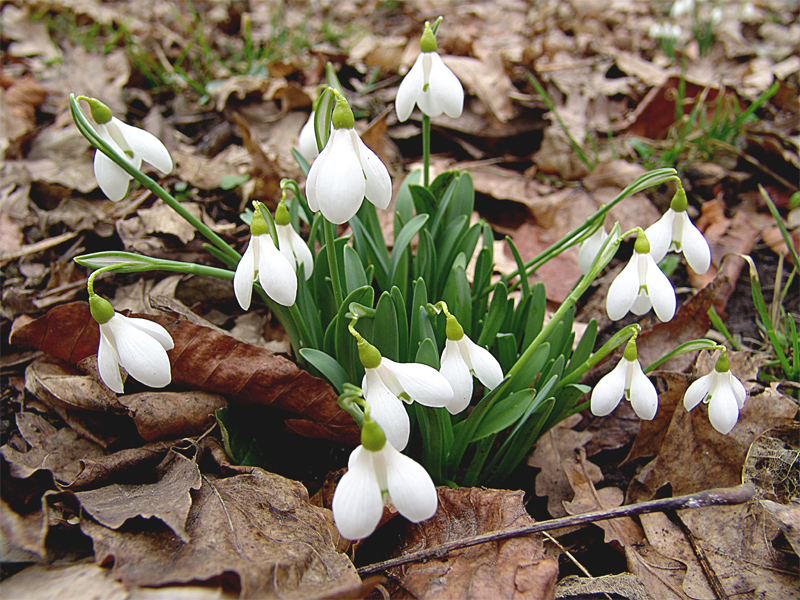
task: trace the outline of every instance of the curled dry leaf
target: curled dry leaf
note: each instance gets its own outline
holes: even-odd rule
[[[512,599],[541,599],[552,598],[558,574],[557,560],[545,557],[541,535],[536,534],[468,547],[450,553],[442,559],[404,565],[390,570],[389,574],[415,598]],[[523,491],[516,491],[468,488],[455,489],[439,488],[439,508],[434,517],[421,523],[409,525],[399,555],[412,550],[416,551],[466,537],[511,527],[522,527],[533,522],[522,504]]]
[[[177,385],[223,395],[241,402],[272,406],[297,414],[300,418],[289,421],[289,426],[298,433],[312,437],[321,437],[356,445],[359,439],[358,429],[348,415],[338,407],[336,393],[327,383],[298,368],[295,364],[260,347],[242,343],[227,335],[206,327],[179,319],[163,317],[154,318],[143,315],[134,315],[149,318],[167,327],[176,346],[169,353],[172,369],[172,381]],[[18,319],[12,328],[10,343],[30,345],[73,363],[96,353],[99,340],[99,331],[86,302],[76,302],[55,307],[45,315],[33,321]]]
[[[153,391],[121,396],[118,401],[128,408],[140,435],[147,441],[194,436],[201,434],[215,423],[214,411],[228,404],[222,396],[198,391],[176,392],[165,392]]]
[[[356,587],[360,581],[351,562],[335,550],[330,534],[331,518],[329,511],[310,506],[305,488],[298,483],[253,467],[249,472],[223,479],[203,475],[200,489],[194,493],[186,524],[188,543],[184,543],[167,528],[152,527],[147,530],[113,530],[89,520],[82,521],[81,530],[93,539],[96,562],[100,564],[113,560],[113,575],[127,585],[156,586],[207,580],[229,574],[238,577],[241,598],[267,597],[298,598],[317,597]]]

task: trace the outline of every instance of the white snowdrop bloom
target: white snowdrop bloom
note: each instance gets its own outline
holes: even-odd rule
[[[306,280],[310,278],[313,272],[313,257],[306,243],[294,229],[291,224],[289,212],[282,200],[276,209],[275,218],[276,229],[278,240],[278,246],[281,253],[288,261],[295,271],[296,271],[302,263],[304,269],[304,275]]]
[[[678,18],[685,14],[690,13],[694,8],[694,0],[677,0],[672,6],[670,12],[670,16],[673,18]]]
[[[388,441],[397,449],[402,451],[407,445],[410,433],[410,421],[403,403],[417,402],[425,406],[434,407],[446,407],[452,403],[454,395],[453,389],[447,379],[434,368],[420,363],[398,363],[381,356],[379,350],[357,335],[359,355],[365,371],[362,383],[364,398],[370,407],[372,416],[384,432]]]
[[[446,407],[451,414],[458,414],[467,408],[472,397],[473,389],[473,374],[487,389],[492,389],[501,383],[503,376],[502,368],[496,358],[486,349],[476,344],[465,335],[462,327],[452,315],[447,313],[446,331],[447,337],[440,361],[440,372],[450,384],[454,393],[453,400]]]
[[[174,347],[172,338],[164,327],[147,319],[127,317],[116,312],[108,301],[94,294],[90,294],[90,305],[92,316],[99,323],[100,335],[97,359],[99,375],[104,383],[116,393],[123,393],[123,383],[120,371],[120,365],[136,380],[150,387],[163,388],[171,382],[171,370],[169,358],[166,352]]]
[[[136,169],[140,169],[143,161],[147,162],[165,174],[172,172],[173,163],[170,155],[163,143],[153,135],[146,131],[129,125],[112,116],[111,111],[102,103],[94,99],[88,99],[92,116],[95,121],[97,134],[121,156],[128,160]],[[94,173],[99,186],[105,195],[112,201],[118,201],[126,196],[132,177],[102,152],[96,149],[94,160]]]
[[[637,358],[636,343],[632,340],[627,343],[624,355],[616,367],[599,381],[592,392],[590,405],[592,413],[597,416],[605,416],[609,414],[616,408],[623,396],[629,401],[638,417],[644,420],[652,420],[657,412],[658,404],[658,394],[653,384],[645,374]]]
[[[742,382],[731,373],[726,353],[723,351],[712,372],[698,379],[689,386],[684,397],[684,406],[688,412],[696,407],[701,401],[708,404],[708,415],[712,426],[720,433],[727,434],[733,429],[738,420],[740,410],[743,408],[747,394]]]
[[[312,111],[309,118],[300,131],[298,143],[298,149],[301,155],[310,163],[315,159],[319,152],[316,139],[314,123],[315,115],[315,111]]]
[[[334,128],[324,148],[314,161],[308,174],[306,193],[309,206],[314,213],[319,210],[328,221],[337,224],[345,223],[356,214],[365,196],[378,208],[385,209],[391,200],[392,189],[391,180],[387,168],[374,152],[363,143],[355,130],[352,112],[343,96],[336,91],[337,97],[332,122]]]
[[[630,311],[637,315],[643,315],[652,307],[660,320],[664,322],[671,320],[674,315],[676,307],[676,298],[674,289],[669,280],[660,269],[650,253],[650,245],[643,231],[637,238],[633,254],[629,262],[610,285],[607,297],[607,312],[610,319],[614,321],[621,319]]]
[[[669,39],[676,40],[680,37],[682,33],[682,27],[678,24],[671,24],[667,23],[664,28],[664,37]]]
[[[717,25],[722,22],[723,16],[723,10],[721,6],[717,6],[712,9],[709,19],[712,25]]]
[[[248,310],[251,302],[253,285],[256,278],[268,296],[277,303],[287,307],[293,305],[296,299],[297,287],[296,265],[287,258],[276,246],[260,208],[256,207],[251,224],[251,239],[235,271],[233,282],[235,295],[240,305],[244,310]]]
[[[711,262],[711,251],[708,243],[704,236],[692,223],[686,210],[687,205],[685,193],[679,188],[672,200],[671,206],[659,220],[644,231],[650,243],[651,254],[656,262],[660,262],[669,251],[682,252],[691,268],[698,274],[703,274],[709,269]]]
[[[589,237],[580,244],[578,258],[578,265],[581,271],[584,275],[589,272],[594,261],[608,236],[603,226],[601,226]]]
[[[415,104],[419,106],[420,110],[430,117],[437,117],[444,113],[453,118],[460,117],[463,109],[464,91],[460,82],[453,72],[446,66],[437,52],[437,43],[429,23],[425,22],[425,29],[420,42],[421,52],[399,87],[396,99],[396,109],[399,122],[407,121]]]
[[[401,515],[414,523],[429,519],[435,514],[438,504],[438,497],[434,483],[425,469],[409,457],[403,455],[388,442],[374,421],[366,418],[362,430],[362,444],[353,451],[349,459],[347,472],[340,480],[335,490],[332,505],[334,521],[342,537],[351,540],[367,538],[375,529],[383,516],[384,492]]]
[[[654,22],[650,27],[648,32],[648,36],[652,39],[659,39],[664,37],[664,33],[665,29],[664,24],[658,22]]]

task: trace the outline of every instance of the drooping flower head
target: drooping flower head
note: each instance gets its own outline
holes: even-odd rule
[[[501,383],[503,376],[502,368],[497,360],[489,351],[473,342],[464,333],[463,328],[455,317],[444,307],[446,318],[446,334],[447,338],[440,360],[440,372],[450,384],[453,389],[454,395],[453,400],[445,406],[451,414],[458,414],[467,408],[472,397],[473,389],[473,374],[488,389],[492,389]]]
[[[590,405],[592,413],[597,416],[605,416],[611,413],[617,406],[624,396],[630,402],[639,419],[652,420],[657,412],[658,404],[658,394],[653,384],[644,373],[637,357],[637,349],[635,339],[628,340],[623,357],[614,369],[602,378],[597,384],[592,392]]]
[[[170,155],[163,143],[149,132],[126,124],[113,116],[109,108],[98,100],[91,98],[88,101],[93,120],[95,121],[97,134],[118,154],[128,160],[136,169],[140,169],[144,160],[166,175],[172,171],[173,163]],[[96,150],[94,158],[94,173],[99,186],[105,195],[112,201],[120,201],[127,193],[132,176],[115,163],[100,150]]]
[[[716,363],[713,371],[692,383],[686,391],[684,398],[684,405],[687,411],[692,411],[701,401],[708,404],[708,415],[712,426],[723,435],[729,433],[737,423],[740,411],[744,405],[747,393],[741,381],[731,373],[726,351],[724,349]]]
[[[275,213],[275,223],[278,240],[278,248],[291,265],[295,271],[303,264],[304,274],[305,279],[309,279],[313,271],[313,257],[306,243],[295,230],[292,226],[289,212],[286,206],[283,198],[279,203]]]
[[[150,387],[163,388],[171,382],[171,370],[169,358],[166,352],[174,347],[172,338],[164,327],[147,319],[127,317],[114,311],[111,303],[92,292],[89,299],[90,309],[93,318],[99,324],[100,336],[97,359],[99,375],[104,383],[116,393],[123,393],[123,383],[120,371],[120,365],[135,379]]]
[[[434,368],[420,363],[398,363],[382,356],[378,350],[351,328],[357,342],[359,357],[365,370],[362,386],[364,397],[370,407],[372,416],[385,433],[386,437],[393,447],[401,451],[406,447],[410,433],[410,421],[403,403],[418,402],[424,406],[437,407],[445,407],[451,404],[454,396],[453,389],[447,379]]]
[[[314,123],[315,117],[315,112],[313,109],[310,115],[300,132],[298,142],[298,149],[301,155],[310,163],[315,159],[319,152],[316,139]]]
[[[670,207],[658,221],[645,230],[651,249],[651,254],[656,262],[660,262],[669,251],[682,252],[691,268],[698,274],[704,274],[710,266],[711,260],[711,253],[709,245],[702,233],[694,226],[689,218],[687,210],[688,204],[685,192],[680,185],[671,202]]]
[[[361,434],[361,445],[354,450],[349,459],[347,472],[340,480],[334,493],[332,508],[335,523],[342,537],[351,540],[362,539],[369,536],[380,522],[383,512],[385,494],[401,515],[413,522],[428,520],[435,514],[438,504],[437,491],[431,478],[423,467],[410,458],[400,453],[386,438],[380,426],[366,412]]]
[[[601,249],[608,236],[602,224],[594,233],[580,244],[578,258],[578,265],[581,271],[585,275],[589,272],[594,261]]]
[[[248,310],[251,302],[253,284],[257,277],[261,286],[271,299],[284,306],[291,306],[295,303],[297,288],[296,265],[279,250],[270,232],[269,226],[262,212],[261,203],[256,203],[250,227],[251,238],[245,251],[237,266],[233,281],[234,291],[238,302],[244,310]],[[310,275],[310,267],[306,273]]]
[[[337,90],[333,90],[336,100],[332,118],[333,130],[324,148],[314,161],[308,174],[306,193],[309,206],[313,212],[321,211],[324,217],[332,223],[339,224],[346,222],[356,214],[365,197],[378,208],[385,209],[391,200],[392,189],[390,176],[386,167],[376,154],[363,143],[354,128],[353,114],[345,98]]]
[[[407,121],[416,103],[422,112],[430,117],[437,117],[444,113],[453,118],[460,117],[463,109],[464,93],[461,83],[452,71],[446,66],[437,52],[437,42],[429,22],[426,22],[420,45],[421,52],[416,61],[401,83],[396,98],[396,109],[399,122]]]
[[[653,307],[660,321],[670,321],[675,314],[676,302],[675,290],[669,280],[660,269],[650,253],[650,246],[647,236],[640,230],[635,245],[633,254],[629,262],[610,285],[607,297],[607,312],[610,319],[614,321],[621,319],[630,311],[637,315],[643,315]]]

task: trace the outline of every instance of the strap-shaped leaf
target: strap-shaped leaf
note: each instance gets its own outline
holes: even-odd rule
[[[394,303],[389,292],[384,292],[380,297],[378,301],[373,319],[372,334],[371,338],[372,342],[379,350],[383,356],[395,361],[400,361],[400,356],[398,338],[398,323]]]
[[[422,178],[422,170],[416,169],[407,175],[398,190],[395,201],[394,236],[396,239],[402,227],[412,219],[414,215],[414,201],[411,193],[409,189],[409,185],[419,185]]]
[[[397,268],[403,254],[413,238],[425,224],[429,220],[429,215],[425,214],[420,214],[415,217],[405,225],[396,237],[388,269],[389,281],[394,281]]]
[[[509,309],[513,310],[513,303],[509,305],[506,286],[499,282],[494,286],[494,292],[491,303],[485,317],[480,335],[478,338],[477,343],[482,346],[491,346],[494,340],[501,328],[505,319],[506,314]]]
[[[305,360],[319,371],[334,387],[340,395],[344,390],[344,384],[348,382],[347,374],[342,366],[332,357],[323,351],[312,348],[303,348],[298,352]]]

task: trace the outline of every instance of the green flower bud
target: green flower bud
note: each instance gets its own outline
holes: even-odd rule
[[[463,328],[458,321],[454,316],[448,313],[446,316],[446,335],[448,340],[457,341],[463,338],[464,334]]]
[[[336,103],[332,115],[332,123],[335,129],[352,129],[354,126],[354,117],[347,101],[341,93],[336,93]]]
[[[730,367],[729,362],[727,356],[727,352],[723,350],[715,365],[715,369],[718,373],[722,373],[730,371]]]
[[[685,191],[682,186],[679,186],[671,201],[670,207],[673,211],[678,212],[686,212],[688,205],[688,203]]]
[[[371,418],[366,416],[361,431],[361,445],[367,450],[374,452],[380,451],[385,446],[386,440],[384,432],[378,424]]]
[[[93,98],[89,98],[86,100],[89,105],[92,117],[95,122],[99,124],[104,124],[110,121],[113,115],[110,109],[103,103]]]
[[[360,360],[365,368],[377,368],[380,364],[382,357],[378,349],[358,335],[357,342],[357,346]]]
[[[637,237],[634,248],[637,253],[641,254],[645,254],[649,253],[651,249],[649,241],[644,232],[640,231]]]
[[[98,324],[102,324],[106,323],[114,316],[115,312],[113,307],[109,301],[95,294],[91,294],[89,300],[91,314],[93,318]]]
[[[634,339],[630,339],[627,343],[624,353],[624,357],[626,361],[632,362],[637,360],[637,347]]]
[[[424,31],[421,37],[420,44],[420,48],[422,53],[433,52],[437,52],[437,44],[435,36],[431,29],[430,22],[425,21]]]
[[[257,205],[252,218],[250,226],[251,235],[254,236],[266,234],[270,233],[269,227],[267,222],[261,211],[260,205]]]
[[[286,207],[284,201],[281,201],[278,206],[276,210],[274,218],[276,225],[288,225],[290,222],[290,215],[289,211]]]

